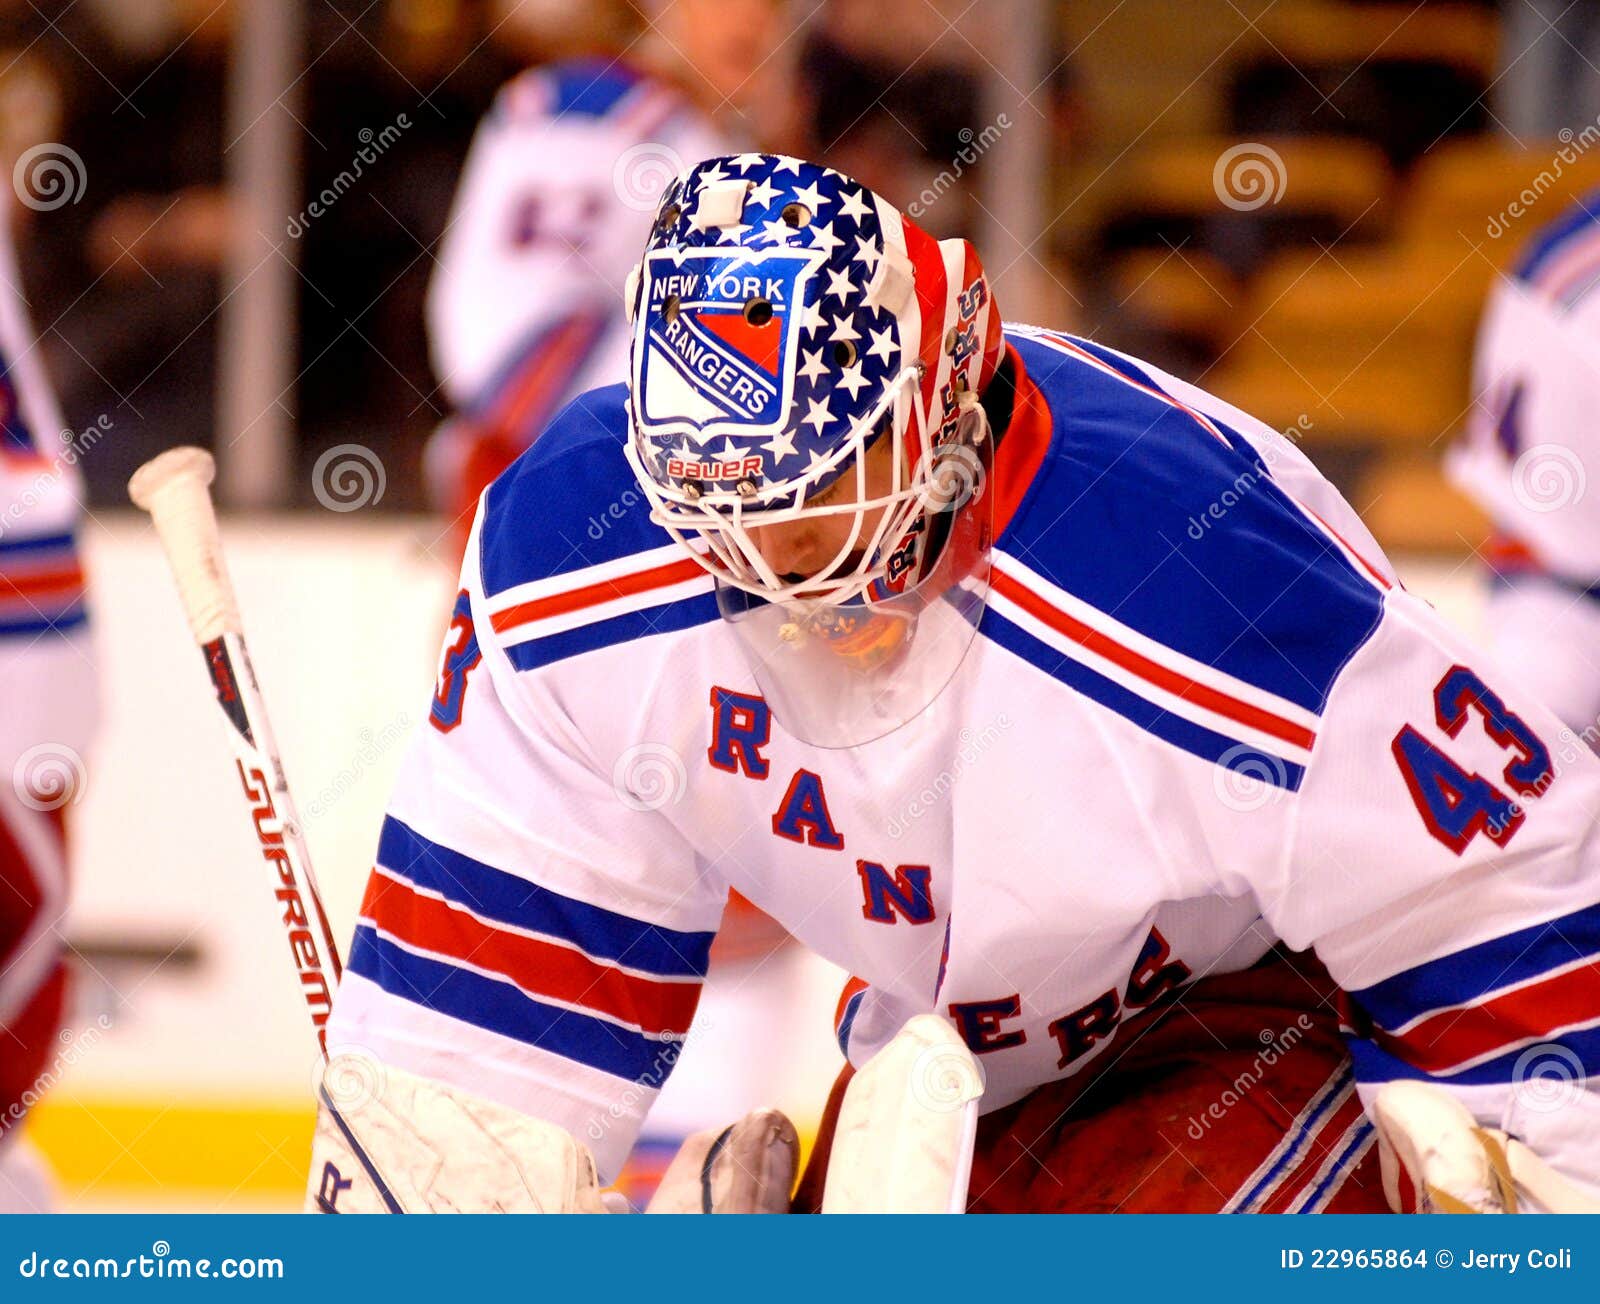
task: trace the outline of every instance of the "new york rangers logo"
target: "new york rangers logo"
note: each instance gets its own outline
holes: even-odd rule
[[[645,318],[634,360],[634,414],[641,429],[653,438],[682,433],[699,444],[721,435],[744,441],[776,434],[790,421],[794,386],[794,366],[807,277],[823,258],[818,251],[775,248],[770,250],[660,250],[647,255],[641,310]]]

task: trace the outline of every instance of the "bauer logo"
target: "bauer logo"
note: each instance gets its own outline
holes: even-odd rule
[[[702,440],[722,435],[744,438],[777,433],[787,424],[794,383],[794,364],[806,279],[822,258],[818,251],[777,249],[762,251],[657,251],[646,258],[642,322],[634,358],[637,419],[649,434],[685,433]]]

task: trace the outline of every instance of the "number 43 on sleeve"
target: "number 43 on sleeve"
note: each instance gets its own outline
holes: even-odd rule
[[[1431,835],[1459,856],[1480,832],[1498,846],[1506,847],[1525,821],[1524,807],[1497,783],[1482,774],[1469,772],[1409,723],[1393,737],[1392,752],[1417,809]],[[1433,692],[1436,723],[1448,738],[1459,738],[1470,714],[1476,714],[1489,737],[1512,755],[1500,775],[1505,785],[1521,798],[1536,799],[1546,791],[1554,776],[1549,750],[1519,715],[1512,712],[1469,668],[1455,664],[1441,679]]]

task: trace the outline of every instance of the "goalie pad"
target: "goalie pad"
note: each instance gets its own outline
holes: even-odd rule
[[[328,1213],[440,1212],[604,1212],[592,1155],[564,1129],[434,1080],[407,1073],[364,1054],[347,1052],[331,1056],[322,1075],[306,1211]]]
[[[850,1080],[839,1112],[822,1202],[822,1213],[964,1213],[984,1077],[978,1062],[950,1024],[933,1015],[917,1015]]]
[[[1386,1197],[1395,1212],[1443,1213],[1600,1212],[1600,1205],[1521,1143],[1500,1130],[1483,1127],[1459,1100],[1439,1086],[1417,1081],[1397,1081],[1383,1086],[1374,1097],[1372,1112],[1378,1135],[1382,1178]]]
[[[776,1109],[754,1111],[728,1128],[704,1130],[690,1137],[674,1157],[646,1209],[646,1213],[725,1213],[766,1214],[787,1213],[798,1167],[799,1147],[797,1132],[788,1118]]]

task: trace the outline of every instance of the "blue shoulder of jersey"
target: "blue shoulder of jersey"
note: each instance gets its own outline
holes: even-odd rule
[[[649,516],[648,504],[623,455],[627,431],[624,384],[589,390],[564,407],[545,431],[488,490],[479,533],[479,559],[484,595],[493,611],[511,602],[516,614],[497,621],[513,665],[530,669],[597,649],[714,620],[718,615],[709,578]],[[537,584],[519,596],[507,591]]]
[[[1511,272],[1513,278],[1526,284],[1536,283],[1573,249],[1600,236],[1600,188],[1581,196],[1552,221],[1543,226],[1527,243],[1519,254]]]
[[[1275,483],[1269,468],[1241,434],[1166,395],[1156,379],[1131,360],[1082,339],[1008,335],[1052,412],[1052,439],[1030,489],[996,545],[1005,558],[1151,640],[1247,684],[1319,715],[1342,666],[1375,631],[1382,614],[1383,590],[1349,559],[1332,537]],[[1029,636],[997,615],[985,615],[992,635],[1058,676],[1076,672],[1057,650],[1030,646]]]
[[[618,61],[599,58],[582,58],[556,62],[526,71],[506,84],[497,100],[496,111],[515,117],[522,116],[524,106],[546,119],[557,119],[569,116],[594,119],[607,117],[640,83],[643,77],[635,69]]]

